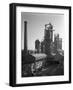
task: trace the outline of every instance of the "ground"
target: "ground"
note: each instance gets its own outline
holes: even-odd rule
[[[42,67],[36,70],[32,73],[31,70],[30,66],[31,68],[31,64],[28,65],[27,63],[27,67],[26,65],[23,69],[23,75],[21,76],[26,77],[39,76],[55,76],[64,75],[64,56],[58,55],[57,55],[54,57],[47,58],[44,65],[42,65]],[[27,72],[25,72],[26,70]],[[28,68],[28,66],[29,66],[29,67]],[[24,69],[25,69],[25,70],[24,71]],[[28,72],[28,71],[29,71],[30,72]]]

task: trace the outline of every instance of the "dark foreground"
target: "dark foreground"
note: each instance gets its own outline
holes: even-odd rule
[[[64,75],[64,60],[62,58],[61,61],[48,61],[44,67],[42,68],[40,68],[33,73],[29,72],[30,73],[23,74],[22,77],[28,77],[41,76],[51,76]],[[25,73],[25,71],[23,72]]]
[[[50,65],[44,68],[40,71],[37,72],[36,76],[52,76],[55,75],[53,76],[58,75],[64,75],[64,67],[60,64],[53,64],[51,65]]]

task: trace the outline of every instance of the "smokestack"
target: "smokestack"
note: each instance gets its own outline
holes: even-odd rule
[[[24,21],[24,54],[27,54],[27,21]]]

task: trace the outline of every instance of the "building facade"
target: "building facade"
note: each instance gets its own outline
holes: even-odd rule
[[[60,49],[62,49],[62,38],[59,38],[59,34],[55,34],[54,37],[54,46],[55,52]]]
[[[53,40],[53,27],[51,23],[47,24],[45,26],[45,33],[44,38],[45,50],[45,54],[50,55],[51,54],[50,51],[51,53],[50,45],[51,47],[51,43]]]

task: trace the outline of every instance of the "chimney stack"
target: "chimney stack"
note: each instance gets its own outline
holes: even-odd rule
[[[24,54],[27,54],[27,21],[24,21]]]

